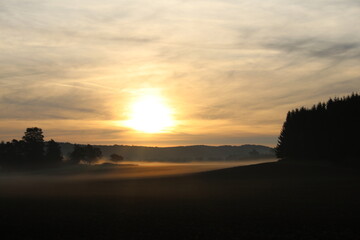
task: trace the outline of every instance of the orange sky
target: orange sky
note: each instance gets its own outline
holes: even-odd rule
[[[357,0],[327,1],[259,1],[208,0],[194,1],[169,0],[165,1],[127,0],[119,1],[112,0],[104,1],[87,0],[69,1],[16,0],[0,2],[0,27],[2,34],[0,41],[0,108],[0,141],[21,138],[26,127],[41,127],[47,139],[53,138],[58,141],[99,144],[123,144],[168,146],[198,144],[209,144],[213,145],[254,143],[274,146],[287,111],[295,107],[308,106],[335,96],[341,96],[360,90],[360,33],[355,28],[360,22],[360,6]],[[159,98],[168,111],[146,106],[143,112],[156,112],[148,118],[139,113],[134,113],[132,106],[147,96]],[[144,133],[135,129],[128,121],[133,119],[137,116],[137,122],[145,121],[149,125],[165,125],[158,132]],[[170,115],[171,123],[164,121]]]

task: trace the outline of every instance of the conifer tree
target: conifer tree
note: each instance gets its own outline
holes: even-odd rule
[[[359,159],[358,153],[360,133],[360,95],[353,93],[352,95],[341,98],[330,99],[325,103],[319,103],[313,106],[309,109],[304,107],[290,111],[288,113],[280,134],[276,150],[277,157],[285,159],[292,159],[296,158],[305,159],[327,159],[336,161],[340,161],[344,158],[346,161]]]

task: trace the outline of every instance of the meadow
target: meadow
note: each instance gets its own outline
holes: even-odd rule
[[[343,239],[357,239],[360,235],[357,222],[360,212],[360,180],[359,169],[344,166],[340,167],[328,163],[318,164],[279,161],[222,169],[172,175],[120,178],[88,178],[70,179],[60,181],[49,178],[41,178],[25,181],[0,181],[0,214],[2,236],[6,239]]]

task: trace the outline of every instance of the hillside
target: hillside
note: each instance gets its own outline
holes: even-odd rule
[[[248,159],[269,158],[275,157],[274,150],[270,147],[258,145],[250,145],[232,146],[228,145],[222,146],[211,146],[199,145],[189,146],[167,147],[152,147],[138,146],[116,145],[108,146],[102,145],[94,146],[100,148],[105,158],[114,153],[123,156],[126,161],[137,161],[180,162],[203,161],[235,161]],[[66,156],[73,150],[73,144],[69,143],[61,143],[61,147],[64,155]]]

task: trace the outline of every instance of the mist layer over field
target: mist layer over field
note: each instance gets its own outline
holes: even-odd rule
[[[166,176],[161,174],[175,168],[188,171],[189,165],[172,165],[125,166],[120,170],[108,171],[90,171],[85,174],[61,174],[51,177],[41,173],[36,177],[34,173],[28,176],[3,176],[0,182],[0,210],[3,235],[11,239],[161,239],[273,239],[357,239],[360,235],[357,220],[360,213],[359,203],[360,199],[360,185],[358,169],[342,168],[330,165],[322,165],[291,163],[280,161],[198,173]],[[132,168],[138,177],[114,177],[121,174],[130,173]],[[151,171],[157,172],[155,176],[148,177]]]
[[[65,189],[60,190],[58,187],[64,183],[70,187],[77,183],[81,184],[88,183],[89,187],[93,182],[104,181],[130,180],[153,178],[160,178],[190,174],[235,167],[276,161],[276,159],[259,159],[234,162],[203,162],[181,163],[147,162],[124,162],[117,164],[110,163],[103,160],[99,164],[89,165],[66,166],[54,169],[45,169],[33,171],[21,172],[0,172],[0,186],[2,194],[19,194],[23,195],[32,194],[37,191],[40,194],[56,193],[61,195],[61,192]],[[80,192],[86,192],[87,188],[83,188]],[[111,190],[108,194],[114,194]],[[76,193],[78,190],[70,191]],[[91,191],[86,194],[92,193]]]

